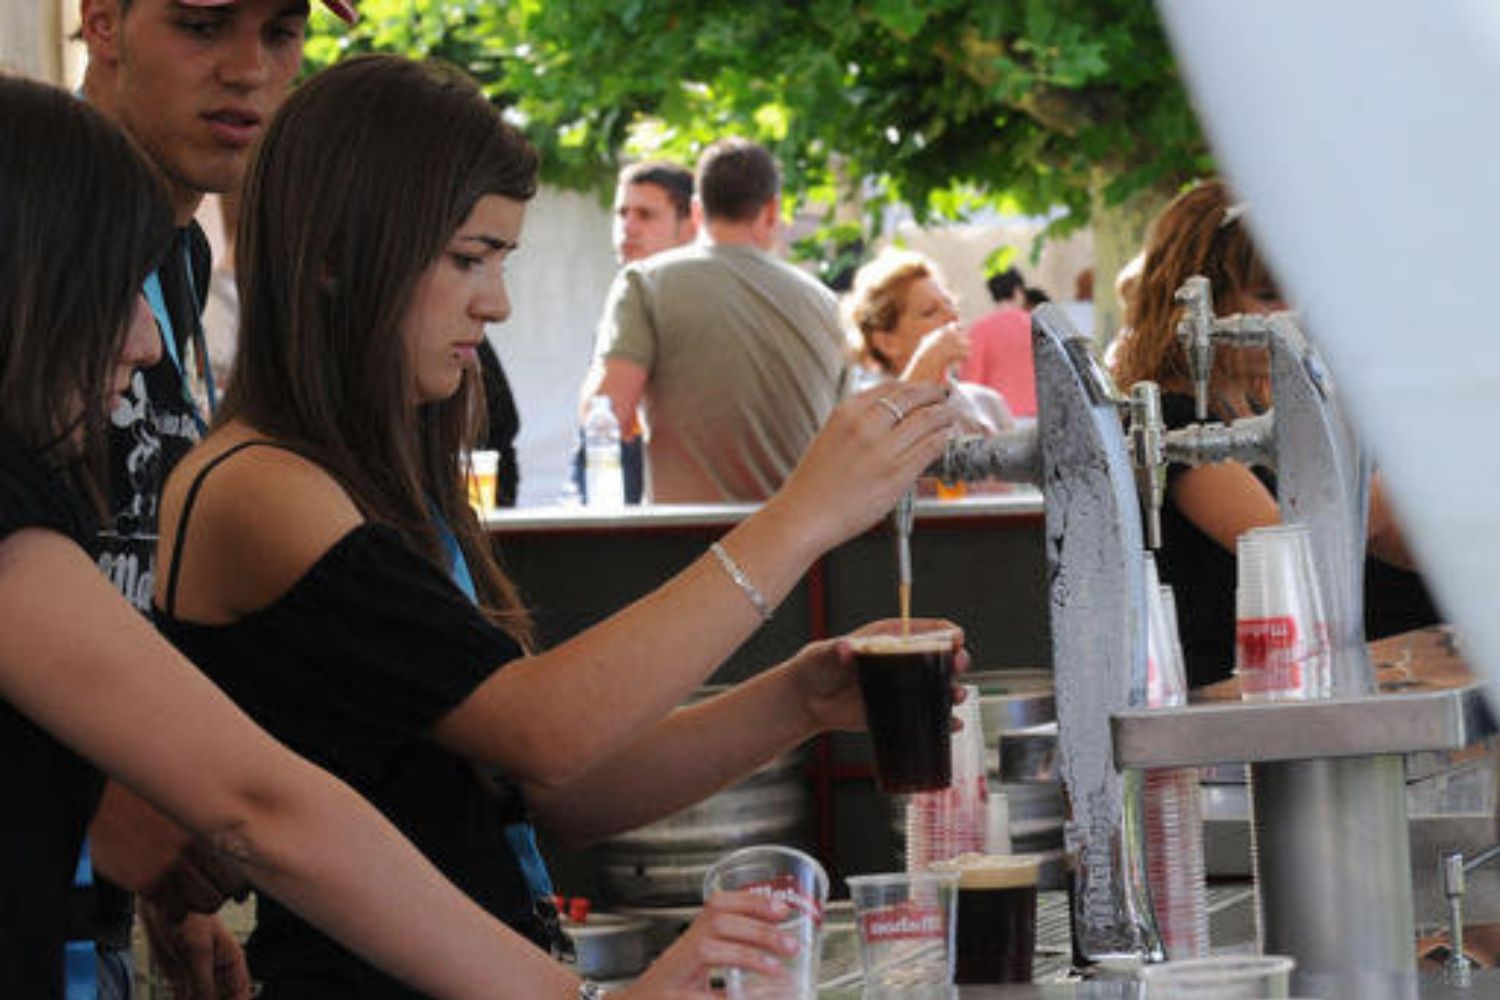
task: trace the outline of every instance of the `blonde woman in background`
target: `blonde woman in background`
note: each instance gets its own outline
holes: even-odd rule
[[[987,386],[959,381],[953,373],[969,354],[969,336],[959,322],[955,302],[934,263],[923,255],[908,251],[886,250],[858,270],[846,302],[846,312],[852,331],[852,346],[858,358],[857,388],[897,379],[905,382],[947,385],[961,415],[963,432],[988,435],[1014,426],[1015,420],[1003,396]]]

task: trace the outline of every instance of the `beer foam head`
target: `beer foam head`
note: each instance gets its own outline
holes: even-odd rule
[[[882,634],[853,637],[848,640],[853,651],[859,655],[898,655],[920,653],[941,653],[951,651],[955,633],[948,631],[903,636],[898,634]]]
[[[992,889],[1015,888],[1037,884],[1041,858],[1035,855],[1017,855],[1009,856],[966,853],[949,860],[932,863],[929,867],[937,871],[956,871],[960,873],[960,889]]]

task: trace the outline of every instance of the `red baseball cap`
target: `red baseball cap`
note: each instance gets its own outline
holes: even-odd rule
[[[345,22],[352,25],[358,20],[358,13],[356,7],[355,0],[322,0],[325,7]],[[178,0],[183,6],[198,7],[220,7],[233,5],[238,0]]]

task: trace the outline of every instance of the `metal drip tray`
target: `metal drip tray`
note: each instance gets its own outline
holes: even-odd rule
[[[1431,750],[1458,750],[1475,743],[1496,730],[1479,686],[1472,684],[1443,690],[1381,695],[1363,699],[1290,702],[1226,702],[1160,709],[1132,709],[1115,713],[1111,720],[1116,761],[1119,767],[1154,767],[1200,765],[1240,761],[1252,763],[1409,753]]]

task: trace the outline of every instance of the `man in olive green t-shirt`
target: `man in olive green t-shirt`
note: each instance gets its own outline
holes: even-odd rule
[[[762,147],[741,139],[726,139],[712,145],[699,160],[694,210],[701,215],[705,242],[656,255],[623,269],[612,286],[601,321],[594,365],[585,386],[584,401],[600,392],[610,397],[621,427],[631,427],[638,403],[644,412],[647,431],[647,496],[656,503],[763,501],[781,485],[844,391],[847,365],[836,298],[816,280],[770,255],[779,223],[781,182],[775,162]]]

